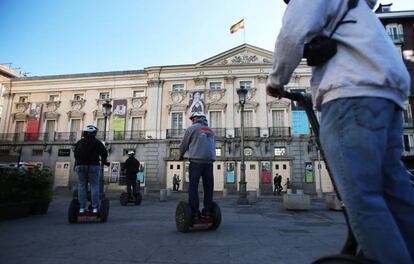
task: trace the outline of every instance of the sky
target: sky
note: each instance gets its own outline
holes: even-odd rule
[[[0,64],[9,63],[18,72],[25,72],[29,76],[38,76],[128,70],[141,70],[150,66],[194,64],[245,43],[272,51],[286,6],[282,0],[0,0],[0,17],[2,26],[0,28]],[[384,4],[393,2],[392,10],[414,10],[414,0],[389,0],[380,2]],[[245,29],[230,35],[230,26],[244,17]]]

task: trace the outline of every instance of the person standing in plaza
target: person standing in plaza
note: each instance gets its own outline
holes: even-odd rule
[[[177,176],[175,173],[173,176],[173,180],[172,178],[173,182],[173,189],[171,190],[176,191],[177,191],[177,186],[176,188],[177,182]]]
[[[135,151],[131,150],[127,152],[129,156],[125,162],[126,176],[127,190],[130,200],[132,197],[136,198],[138,192],[137,189],[137,174],[139,171],[140,165],[139,161],[135,158]],[[132,187],[132,194],[131,191],[131,185]]]
[[[180,160],[184,160],[184,154],[188,152],[188,158],[190,162],[189,167],[189,176],[190,180],[189,191],[189,202],[193,217],[196,221],[201,216],[208,216],[212,208],[214,180],[213,175],[213,163],[216,158],[216,142],[215,135],[211,128],[209,128],[207,120],[203,112],[192,112],[189,118],[192,122],[192,124],[186,131],[180,146]],[[204,208],[200,214],[199,207],[198,186],[200,178],[202,178],[204,191]]]
[[[91,197],[93,214],[98,214],[100,192],[99,188],[100,170],[100,160],[104,165],[108,166],[107,158],[108,154],[104,144],[96,138],[96,136],[98,129],[92,125],[87,125],[83,132],[83,136],[76,144],[74,153],[75,159],[75,171],[78,176],[78,197],[80,205],[79,214],[84,214],[86,210],[88,181],[91,187]]]
[[[339,192],[345,204],[351,229],[364,256],[382,263],[412,263],[414,259],[414,193],[409,184],[409,174],[400,159],[403,151],[402,139],[403,129],[402,111],[410,91],[410,80],[409,75],[400,55],[375,14],[371,10],[376,4],[376,0],[312,0],[283,0],[288,4],[283,19],[283,24],[276,41],[273,59],[273,66],[268,78],[266,88],[268,95],[280,98],[294,71],[304,56],[312,67],[311,89],[314,106],[321,111],[320,140]],[[317,49],[328,44],[332,53],[327,53],[328,49]]]

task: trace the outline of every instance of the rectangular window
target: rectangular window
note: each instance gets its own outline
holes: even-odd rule
[[[70,132],[77,132],[81,130],[81,120],[79,119],[72,119],[71,121]]]
[[[49,100],[50,102],[54,102],[59,101],[59,95],[49,95]]]
[[[28,96],[20,96],[18,102],[20,103],[24,103],[28,102]]]
[[[222,152],[221,148],[216,148],[216,156],[219,157],[220,157]]]
[[[171,163],[170,166],[170,170],[173,170],[174,167]]]
[[[252,81],[240,81],[240,88],[245,89],[251,89],[252,87]]]
[[[283,164],[283,170],[286,170],[287,168],[286,164]]]
[[[219,164],[217,164],[217,170],[221,170],[221,165]]]
[[[410,149],[409,136],[407,135],[403,135],[403,138],[404,150],[408,152],[410,151]]]
[[[210,111],[210,121],[209,119],[210,127],[213,128],[221,128],[222,126],[222,112],[220,111]]]
[[[172,113],[171,116],[171,129],[182,129],[183,127],[183,113]]]
[[[144,130],[143,127],[143,117],[132,117],[132,125],[131,130],[133,131],[137,131]]]
[[[110,97],[109,92],[103,92],[99,93],[99,99],[106,100],[104,99],[109,99]]]
[[[15,133],[19,133],[24,132],[24,128],[25,122],[23,121],[16,121],[15,126]]]
[[[255,164],[250,164],[249,168],[250,166],[250,170],[255,170]]]
[[[274,148],[274,155],[277,156],[285,156],[286,154],[286,148],[284,147],[278,147]]]
[[[253,122],[253,111],[251,110],[248,110],[244,111],[244,126],[247,127],[254,127]]]
[[[79,101],[83,100],[84,96],[83,94],[74,94],[73,100],[75,101]]]
[[[133,91],[133,97],[145,97],[145,93],[144,90],[135,90],[137,91]]]
[[[180,165],[178,163],[177,167],[178,171],[180,169]]]
[[[55,133],[55,125],[56,121],[54,120],[46,120],[46,123],[45,132],[49,134],[50,136],[54,131]]]
[[[284,110],[273,110],[272,113],[272,121],[273,127],[284,127]]]
[[[172,91],[180,91],[184,90],[184,84],[172,84]]]
[[[279,165],[277,163],[275,166],[276,171],[277,170],[279,170]]]
[[[32,149],[32,156],[42,156],[43,154],[43,150],[41,149]]]
[[[222,83],[220,82],[210,82],[209,86],[211,90],[221,90],[222,88]]]

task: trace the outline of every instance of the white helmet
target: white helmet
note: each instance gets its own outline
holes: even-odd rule
[[[191,120],[192,119],[195,117],[205,117],[205,114],[202,112],[192,112],[190,115],[189,119]]]
[[[136,153],[132,150],[129,150],[127,154],[129,155],[133,155]]]
[[[96,126],[92,125],[87,125],[84,129],[83,131],[85,132],[92,133],[97,133],[98,129]]]

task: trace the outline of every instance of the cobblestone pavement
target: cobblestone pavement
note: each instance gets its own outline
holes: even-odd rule
[[[0,263],[7,264],[43,263],[47,264],[74,263],[78,264],[140,263],[276,263],[287,264],[310,263],[320,256],[338,253],[346,238],[346,226],[342,212],[328,211],[322,200],[312,199],[312,209],[307,212],[287,211],[283,209],[281,197],[261,196],[255,204],[248,206],[237,206],[237,196],[233,195],[224,198],[218,193],[215,199],[222,209],[222,225],[215,231],[198,231],[184,234],[177,232],[175,225],[175,208],[179,200],[186,200],[186,193],[172,193],[167,202],[159,202],[159,193],[151,193],[145,196],[140,206],[120,206],[118,199],[119,193],[108,194],[111,200],[108,223],[69,224],[67,220],[67,210],[71,197],[70,192],[60,190],[55,196],[47,214],[0,222]]]

